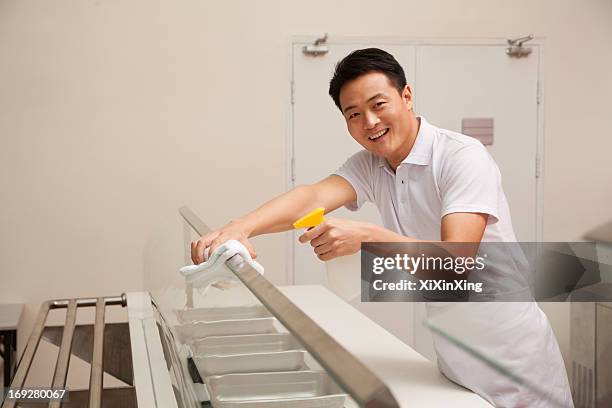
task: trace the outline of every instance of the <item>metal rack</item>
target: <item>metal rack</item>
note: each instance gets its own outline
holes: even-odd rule
[[[91,357],[89,400],[88,408],[98,408],[102,407],[103,350],[105,323],[104,318],[106,306],[116,305],[127,306],[125,294],[120,296],[95,298],[83,298],[52,300],[44,302],[41,307],[31,334],[11,385],[12,388],[17,389],[24,387],[31,366],[45,329],[45,324],[49,311],[53,309],[67,309],[65,323],[62,330],[60,348],[54,371],[51,389],[65,389],[74,336],[76,329],[76,321],[77,307],[96,307],[93,341],[93,353]],[[14,408],[17,404],[17,400],[5,400],[1,408]],[[62,405],[60,400],[54,400],[48,403],[48,408],[58,408]]]

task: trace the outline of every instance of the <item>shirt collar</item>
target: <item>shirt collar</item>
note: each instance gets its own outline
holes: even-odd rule
[[[413,146],[407,157],[402,162],[402,164],[429,165],[431,162],[433,147],[434,135],[434,127],[428,123],[424,117],[418,116],[420,123],[418,132]],[[378,157],[379,161],[379,167],[389,168],[389,167],[386,161],[383,157]]]

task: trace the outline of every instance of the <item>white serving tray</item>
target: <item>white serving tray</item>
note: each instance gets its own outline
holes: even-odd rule
[[[196,340],[190,344],[193,356],[227,355],[255,353],[276,352],[292,350],[299,350],[303,349],[296,339],[290,333],[274,333],[270,334],[258,334],[246,335],[224,336],[210,336],[202,339]]]
[[[206,308],[194,308],[181,310],[177,310],[176,312],[179,323],[184,324],[206,321],[232,320],[237,319],[250,319],[257,318],[272,317],[272,316],[263,305],[254,305],[252,306],[216,307]]]
[[[235,373],[255,373],[279,371],[296,371],[304,368],[304,363],[305,351],[301,350],[292,350],[288,351],[244,354],[201,356],[194,356],[193,359],[199,372],[202,377],[207,377],[213,375],[217,375]]]
[[[271,317],[265,317],[265,318],[245,319],[210,321],[203,321],[175,326],[176,333],[183,343],[189,343],[202,338],[210,336],[241,335],[239,334],[254,334],[275,333],[276,330],[274,326],[276,319]]]
[[[207,377],[205,382],[211,397],[211,403],[216,408],[342,408],[347,396],[331,380],[325,372],[313,371],[298,371],[296,372],[256,373],[248,374],[232,374]]]

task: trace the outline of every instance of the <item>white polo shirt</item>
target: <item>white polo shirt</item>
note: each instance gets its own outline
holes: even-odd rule
[[[516,242],[512,226],[509,207],[503,191],[499,169],[485,147],[476,139],[451,131],[435,127],[420,116],[420,126],[413,148],[393,174],[385,159],[363,150],[350,157],[335,173],[348,181],[356,191],[357,200],[345,206],[354,212],[367,201],[375,203],[381,215],[385,228],[405,236],[425,240],[441,240],[441,220],[447,214],[459,212],[485,213],[490,216],[482,240],[486,242]],[[525,380],[527,384],[535,384],[547,391],[563,406],[573,407],[567,375],[555,336],[545,315],[534,302],[456,303],[427,303],[428,318],[440,322],[439,326]],[[439,336],[433,336],[440,369],[448,378],[476,392],[496,406],[511,407],[548,407],[552,405],[547,398],[495,371],[482,362]],[[490,279],[500,286],[503,279],[519,279],[518,275],[523,266],[520,258],[510,253],[516,262],[507,262],[511,268],[490,269]]]
[[[500,242],[516,241],[512,227],[509,207],[502,189],[500,172],[496,164],[484,146],[474,138],[433,126],[420,116],[420,127],[412,150],[397,168],[395,175],[385,159],[365,150],[359,151],[347,160],[335,173],[350,182],[357,194],[357,201],[345,206],[354,212],[367,201],[375,203],[381,215],[385,228],[403,235],[425,240],[440,240],[440,226],[442,217],[450,213],[469,212],[490,214],[483,241]]]

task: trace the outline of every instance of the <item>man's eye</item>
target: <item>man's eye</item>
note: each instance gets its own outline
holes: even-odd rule
[[[376,107],[380,107],[384,105],[387,102],[383,101],[380,101],[375,104]]]
[[[349,118],[349,120],[354,118],[358,116],[359,114],[360,113],[355,113],[357,112],[350,114],[348,120]]]

